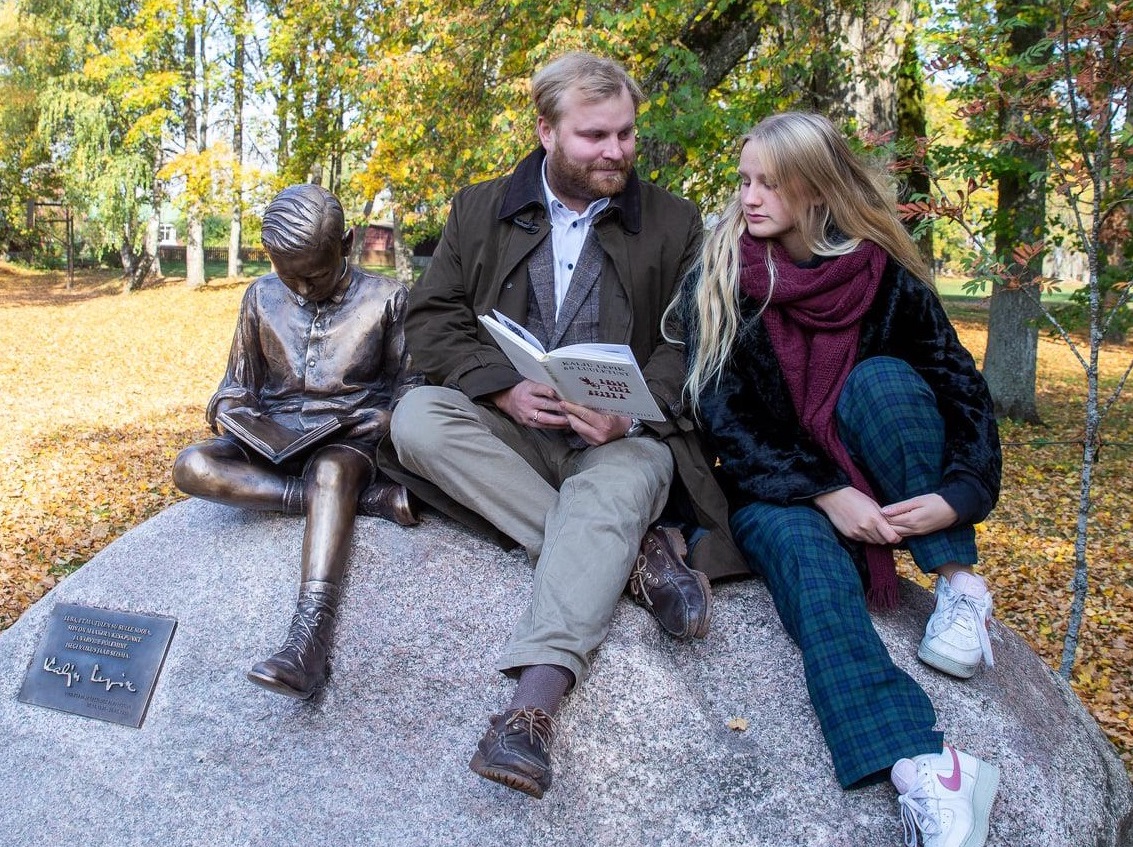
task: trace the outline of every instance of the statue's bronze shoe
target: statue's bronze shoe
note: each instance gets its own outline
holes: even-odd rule
[[[326,681],[329,647],[334,624],[338,593],[337,586],[322,582],[303,584],[285,643],[278,652],[255,665],[246,675],[250,681],[279,694],[300,699],[310,698]]]
[[[359,498],[358,509],[359,514],[384,518],[403,526],[410,526],[418,523],[419,519],[413,498],[404,485],[386,480],[379,480],[363,491]]]

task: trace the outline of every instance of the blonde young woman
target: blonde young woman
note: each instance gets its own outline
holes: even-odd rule
[[[991,399],[970,354],[962,347],[932,288],[925,264],[895,215],[894,199],[881,179],[856,158],[835,126],[819,115],[786,112],[766,119],[744,137],[739,160],[739,190],[705,242],[700,270],[689,280],[682,303],[689,349],[688,393],[721,468],[732,511],[732,531],[751,568],[765,578],[785,628],[802,650],[808,689],[843,788],[889,779],[897,787],[907,843],[914,846],[918,830],[926,847],[975,847],[985,843],[999,769],[944,743],[930,700],[912,678],[895,666],[869,620],[868,606],[893,606],[898,598],[892,547],[905,544],[922,571],[936,574],[936,605],[917,653],[921,660],[947,674],[966,679],[993,659],[987,632],[992,602],[986,583],[972,571],[977,559],[973,524],[987,516],[999,493],[1001,455]]]

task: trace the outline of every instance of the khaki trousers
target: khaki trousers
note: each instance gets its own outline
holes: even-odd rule
[[[589,654],[606,638],[616,602],[624,590],[646,529],[662,512],[674,471],[669,448],[652,438],[620,439],[597,447],[571,448],[560,433],[521,426],[493,407],[477,404],[458,390],[430,386],[413,389],[397,403],[390,432],[402,466],[427,479],[524,546],[536,567],[531,601],[521,615],[496,667],[509,673],[532,664],[552,664],[568,668],[580,683],[589,671]]]

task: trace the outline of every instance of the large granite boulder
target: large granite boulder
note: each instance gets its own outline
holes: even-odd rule
[[[621,846],[634,845],[899,845],[902,839],[895,794],[887,784],[847,793],[840,791],[808,701],[797,650],[785,636],[764,587],[756,580],[719,587],[713,632],[703,642],[677,643],[627,599],[621,603],[591,678],[562,711],[553,789],[539,802],[474,776],[466,764],[488,718],[510,695],[511,685],[490,666],[531,583],[530,566],[519,553],[506,553],[436,516],[409,530],[375,519],[360,519],[339,621],[331,684],[314,702],[295,702],[250,685],[243,673],[281,641],[293,599],[302,521],[185,501],[118,540],[26,613],[0,640],[0,843],[12,845],[426,845]],[[913,655],[932,601],[927,592],[906,583],[900,610],[877,617],[880,632],[898,662],[922,683],[938,708],[940,725],[959,747],[999,764],[1003,773],[989,843],[1054,847],[1131,845],[1133,787],[1112,748],[1070,690],[1013,634],[997,625],[992,632],[998,665],[964,684],[922,668]],[[57,601],[173,616],[179,623],[146,720],[139,730],[17,702],[17,695],[51,610]],[[747,731],[729,729],[730,718],[746,718]]]

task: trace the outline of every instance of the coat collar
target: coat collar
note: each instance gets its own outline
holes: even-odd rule
[[[546,210],[542,180],[542,167],[546,151],[540,146],[520,162],[513,172],[502,201],[498,217],[500,221],[514,220],[522,214],[537,208]],[[637,234],[641,228],[641,186],[636,171],[632,169],[624,191],[612,197],[608,206],[599,215],[599,220],[611,214],[616,214],[626,232]],[[522,227],[523,223],[516,221]]]

